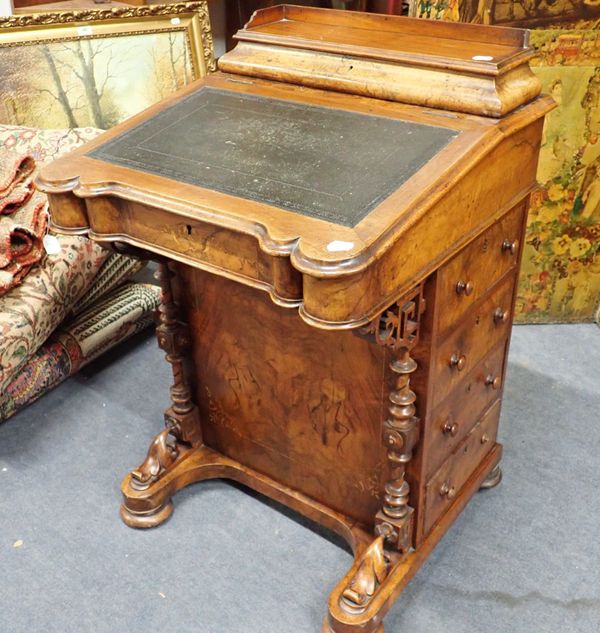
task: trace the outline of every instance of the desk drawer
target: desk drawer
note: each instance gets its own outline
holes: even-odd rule
[[[521,203],[484,232],[438,271],[438,300],[442,308],[439,314],[439,328],[441,333],[460,319],[472,305],[512,267],[517,264],[525,208],[525,204]]]
[[[494,445],[496,441],[500,410],[499,400],[487,411],[481,420],[468,435],[453,454],[445,462],[426,486],[426,492],[424,530],[427,534],[442,515],[450,506],[452,502],[460,493],[461,489],[468,480],[470,476]]]
[[[494,389],[493,380],[497,378],[502,379],[506,344],[504,343],[497,348],[489,355],[480,362],[432,413],[428,434],[428,441],[427,462],[425,469],[428,477],[435,472],[444,461],[467,435],[473,427],[483,411],[489,407],[494,400],[500,397],[500,384]],[[488,378],[492,378],[491,385]]]
[[[515,275],[511,274],[492,294],[468,312],[458,328],[451,333],[438,349],[432,365],[432,379],[436,385],[433,398],[433,406],[437,405],[501,339],[506,337],[510,329],[512,300],[515,280]]]

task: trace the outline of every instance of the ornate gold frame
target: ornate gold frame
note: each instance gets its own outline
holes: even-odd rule
[[[192,66],[195,80],[216,68],[213,50],[213,40],[210,25],[209,14],[206,0],[201,1],[159,5],[153,5],[133,7],[125,6],[107,9],[72,10],[66,11],[20,15],[0,18],[0,47],[15,46],[80,39],[93,39],[161,32],[186,32]]]

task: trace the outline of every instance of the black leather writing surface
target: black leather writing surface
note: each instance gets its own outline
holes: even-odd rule
[[[94,158],[235,196],[268,204],[303,215],[350,227],[355,225],[443,148],[458,133],[449,129],[289,101],[203,87],[177,103],[89,153]]]

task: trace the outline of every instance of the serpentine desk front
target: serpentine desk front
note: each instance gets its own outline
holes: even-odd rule
[[[37,182],[49,195],[55,228],[158,259],[162,298],[158,341],[173,369],[172,403],[165,415],[166,427],[152,442],[146,460],[123,480],[122,518],[128,525],[141,528],[157,526],[172,513],[172,494],[193,482],[218,477],[235,479],[341,534],[355,550],[355,563],[331,594],[323,631],[341,633],[382,631],[384,614],[477,489],[499,483],[501,447],[496,438],[528,196],[533,188],[544,115],[552,106],[529,69],[525,31],[282,6],[257,12],[237,37],[240,44],[221,59],[219,70],[43,169]]]

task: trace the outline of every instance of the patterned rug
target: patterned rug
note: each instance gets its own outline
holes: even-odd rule
[[[155,285],[127,283],[115,289],[94,305],[60,327],[25,363],[0,394],[0,422],[5,420],[74,373],[98,356],[151,324],[159,304],[160,289]]]
[[[21,366],[41,345],[71,311],[73,307],[93,285],[96,275],[109,256],[109,252],[84,237],[59,236],[60,253],[46,256],[39,265],[29,272],[20,285],[0,297],[0,392]]]
[[[35,168],[35,162],[32,156],[4,149],[0,153],[0,296],[19,284],[32,267],[41,260],[44,254],[42,239],[46,230],[48,219],[46,196],[36,191],[32,179]]]

